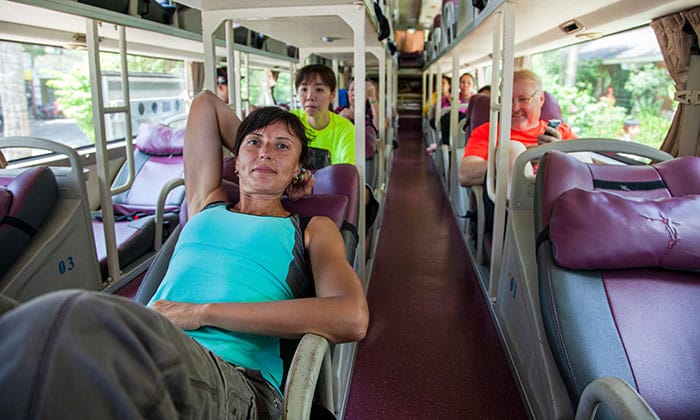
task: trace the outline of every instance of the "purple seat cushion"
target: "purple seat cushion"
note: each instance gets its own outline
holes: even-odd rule
[[[700,269],[700,216],[700,195],[693,195],[660,199],[630,198],[606,191],[587,191],[580,189],[573,189],[564,193],[554,202],[550,223],[550,232],[555,260],[560,266],[571,269],[612,269],[654,267],[673,269]]]
[[[184,142],[184,128],[176,129],[160,124],[141,124],[138,128],[137,136],[135,142],[138,149],[144,153],[151,155],[163,156],[172,155],[182,155]]]
[[[4,187],[0,187],[0,220],[4,219],[4,217],[8,215],[10,211],[10,207],[12,200],[12,196],[9,190]]]
[[[334,222],[339,229],[342,227],[348,201],[347,197],[343,195],[332,195],[313,195],[305,197],[299,200],[294,201],[283,199],[283,206],[289,211],[304,216],[327,216]]]
[[[560,152],[554,151],[546,154],[538,171],[538,177],[541,181],[541,227],[545,226],[549,222],[551,209],[555,200],[566,191],[575,188],[590,190],[606,188],[596,186],[596,181],[613,181],[619,183],[637,184],[642,183],[658,183],[660,188],[634,190],[634,189],[622,187],[614,192],[623,196],[643,197],[650,199],[657,199],[694,194],[700,194],[700,183],[692,181],[700,178],[700,158],[692,157],[684,157],[671,160],[650,166],[642,165],[606,165],[586,164],[567,154]]]
[[[291,201],[285,197],[281,200],[284,208],[293,213],[299,214],[301,216],[315,216],[320,215],[328,217],[341,229],[347,210],[348,200],[347,196],[340,194],[314,194],[295,201]],[[240,192],[237,184],[226,180],[222,180],[222,187],[226,193],[230,203],[237,203],[240,198]],[[184,201],[179,213],[179,222],[182,227],[188,219],[186,203]]]
[[[700,299],[700,289],[696,273],[655,269],[607,270],[603,275],[606,293],[615,322],[616,328],[620,335],[639,392],[662,419],[678,419],[696,417],[700,410],[700,399],[697,392],[697,384],[700,379],[700,364],[697,359],[700,346],[700,331],[697,326],[700,313],[697,303]]]
[[[467,116],[466,116],[468,123],[465,129],[466,140],[468,140],[471,133],[475,128],[489,121],[490,105],[490,96],[483,94],[472,95],[469,101],[469,105],[467,109]]]
[[[182,155],[174,156],[153,156],[147,159],[138,171],[131,187],[123,196],[122,200],[114,200],[113,208],[115,213],[128,214],[135,212],[142,212],[148,214],[154,214],[156,210],[158,197],[162,188],[171,180],[183,177],[184,169]],[[165,212],[177,211],[184,197],[183,188],[179,187],[169,193],[165,202]]]
[[[0,251],[0,277],[8,270],[31,242],[33,236],[51,212],[58,197],[58,186],[52,171],[46,167],[38,167],[25,170],[8,183],[6,187],[0,187]]]
[[[345,220],[354,226],[357,226],[359,195],[360,190],[359,179],[359,175],[355,166],[348,164],[335,164],[322,168],[315,172],[316,183],[313,190],[314,195],[319,194],[338,194],[345,195],[348,199],[347,209],[345,216]]]
[[[544,104],[541,109],[540,119],[545,121],[553,119],[557,119],[562,120],[562,113],[559,105],[557,101],[553,95],[546,91],[544,92],[545,98]]]

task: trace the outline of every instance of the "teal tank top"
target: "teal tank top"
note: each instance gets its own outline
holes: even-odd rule
[[[298,216],[282,217],[258,216],[231,211],[224,203],[209,206],[190,219],[183,229],[176,245],[166,274],[148,305],[159,299],[193,303],[248,302],[275,301],[313,295],[313,282],[306,258],[302,230]],[[245,368],[258,370],[267,381],[280,389],[283,370],[278,337],[244,334],[212,327],[205,327],[185,332],[206,348],[228,362]]]

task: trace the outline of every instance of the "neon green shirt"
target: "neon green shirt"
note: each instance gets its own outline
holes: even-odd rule
[[[346,163],[351,164],[355,164],[355,149],[354,126],[350,121],[345,118],[331,112],[329,124],[323,130],[315,130],[309,124],[305,113],[301,108],[290,111],[298,117],[299,117],[306,129],[308,134],[313,137],[309,146],[327,150],[330,152],[332,164]]]

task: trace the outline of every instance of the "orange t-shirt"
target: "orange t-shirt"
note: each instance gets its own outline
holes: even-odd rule
[[[465,148],[463,157],[470,156],[479,156],[486,160],[488,157],[488,143],[490,123],[487,122],[474,129],[468,140]],[[525,147],[537,146],[537,137],[544,133],[548,121],[540,120],[538,126],[526,131],[519,131],[511,129],[511,140],[521,142]],[[562,140],[576,139],[577,137],[566,123],[561,123],[557,129],[561,135]]]

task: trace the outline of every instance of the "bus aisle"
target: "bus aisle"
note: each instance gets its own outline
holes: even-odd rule
[[[525,410],[470,263],[468,252],[454,219],[450,205],[430,158],[425,152],[420,136],[420,119],[402,117],[399,134],[400,146],[395,152],[390,186],[387,193],[384,217],[368,294],[370,310],[370,326],[366,338],[360,343],[345,415],[345,419],[395,419],[526,418]]]

